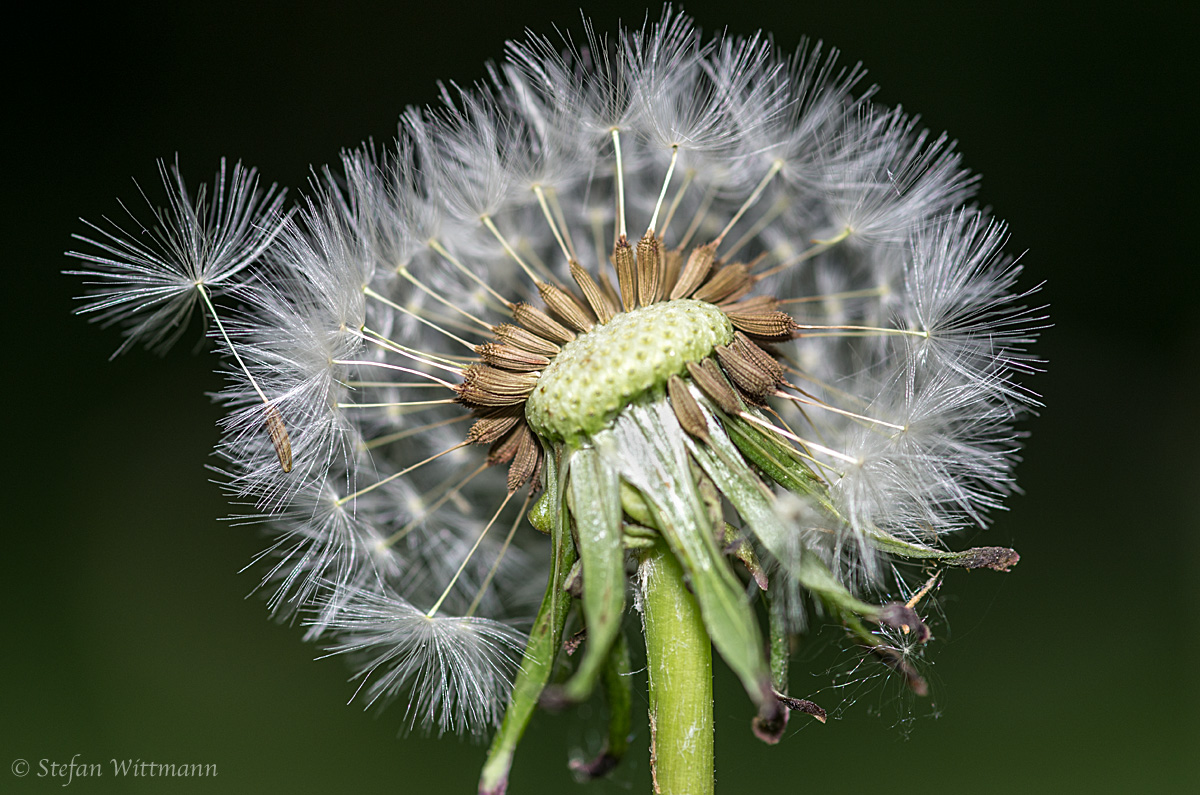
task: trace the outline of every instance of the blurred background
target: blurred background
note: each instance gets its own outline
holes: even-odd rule
[[[68,11],[46,3],[7,27],[2,316],[14,336],[4,390],[10,503],[3,513],[3,638],[0,655],[0,792],[50,792],[64,781],[37,777],[38,762],[127,760],[216,763],[219,778],[188,781],[107,777],[70,784],[83,792],[250,792],[472,793],[485,748],[452,738],[399,737],[403,710],[363,714],[340,660],[319,661],[296,629],[268,622],[252,573],[238,573],[265,543],[254,530],[219,521],[225,505],[204,469],[219,415],[203,394],[220,386],[211,358],[180,345],[162,360],[138,350],[109,363],[119,338],[70,315],[80,285],[59,273],[80,221],[120,213],[117,198],[139,202],[131,177],[153,189],[156,158],[179,158],[190,185],[210,179],[222,155],[256,165],[267,179],[300,190],[310,171],[366,138],[389,141],[402,108],[436,101],[436,80],[475,81],[510,37],[581,28],[574,4],[513,0],[474,8],[457,4],[185,3]],[[951,572],[944,590],[947,616],[927,654],[933,696],[912,700],[895,680],[839,648],[837,631],[825,631],[793,663],[792,691],[839,710],[824,727],[797,715],[783,743],[766,748],[750,737],[750,707],[727,669],[717,673],[717,771],[719,792],[1182,792],[1200,783],[1200,677],[1196,673],[1200,579],[1200,266],[1196,254],[1195,10],[1183,3],[1144,10],[1069,12],[1042,4],[801,4],[744,0],[686,4],[704,30],[747,34],[765,28],[788,50],[806,35],[840,47],[847,63],[864,60],[882,102],[920,112],[929,127],[950,132],[983,180],[981,199],[1012,225],[1011,253],[1025,251],[1026,287],[1042,280],[1055,325],[1037,348],[1049,370],[1032,381],[1048,407],[1024,426],[1031,434],[1017,478],[1025,490],[988,532],[964,541],[1018,547],[1023,561],[1012,573]],[[576,786],[565,767],[570,756],[593,753],[603,736],[601,709],[537,718],[517,757],[510,793],[641,793],[650,791],[643,691],[638,684],[633,753],[611,780]],[[585,6],[603,31],[644,19],[646,6],[623,2]],[[6,768],[17,758],[31,761],[34,773],[19,780]]]

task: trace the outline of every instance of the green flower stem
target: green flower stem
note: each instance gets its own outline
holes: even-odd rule
[[[642,596],[643,629],[646,641],[650,707],[651,763],[655,792],[664,795],[710,795],[714,792],[713,749],[712,649],[696,600],[687,589],[679,563],[662,543],[643,553],[639,573]]]
[[[562,632],[572,601],[564,587],[567,576],[576,559],[576,552],[570,538],[563,496],[563,485],[558,476],[560,468],[556,457],[551,455],[546,460],[546,492],[554,497],[554,502],[541,503],[530,515],[530,520],[538,529],[550,534],[554,552],[553,567],[540,610],[531,629],[522,664],[514,682],[509,704],[499,730],[494,738],[482,772],[478,792],[482,795],[502,795],[507,787],[508,777],[516,748],[530,720],[553,670],[555,660],[562,645]]]
[[[768,593],[768,600],[770,635],[770,663],[772,675],[772,683],[776,692],[785,695],[789,694],[789,660],[791,655],[790,640],[784,608],[780,605],[778,596],[772,599]]]

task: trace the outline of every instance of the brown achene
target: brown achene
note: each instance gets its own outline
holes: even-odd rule
[[[508,464],[508,493],[514,492],[533,479],[535,491],[544,453],[525,419],[524,407],[540,375],[565,345],[622,312],[665,301],[691,298],[713,304],[721,310],[737,332],[733,344],[722,346],[702,366],[689,364],[688,369],[700,390],[725,412],[742,411],[741,401],[757,406],[784,381],[784,369],[769,351],[771,343],[789,339],[798,326],[790,315],[778,309],[778,300],[769,296],[746,297],[757,280],[746,263],[722,263],[717,259],[716,242],[694,247],[685,260],[681,249],[665,251],[660,238],[648,230],[634,248],[623,235],[616,241],[611,258],[619,286],[615,289],[603,271],[594,277],[573,258],[568,266],[579,291],[539,281],[536,286],[545,304],[544,310],[524,302],[511,305],[514,323],[493,327],[495,341],[475,347],[481,360],[467,368],[462,383],[456,387],[457,400],[477,417],[467,436],[468,442],[491,445],[488,461],[491,465]],[[671,390],[672,403],[685,428],[696,428],[691,405],[678,399],[679,388]]]

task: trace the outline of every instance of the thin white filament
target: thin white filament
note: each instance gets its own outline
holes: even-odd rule
[[[576,251],[572,239],[569,226],[566,220],[564,212],[558,199],[556,190],[550,189],[547,193],[560,228],[565,239],[571,259],[577,258]]]
[[[572,259],[572,255],[566,244],[563,236],[560,232],[546,199],[545,192],[540,185],[535,185],[533,189],[548,225],[552,233],[560,248],[568,260]]]
[[[505,307],[510,309],[514,304],[494,290],[489,284],[467,268],[455,257],[436,239],[432,239],[428,241],[428,246],[449,262],[457,269],[499,301]],[[397,268],[397,272],[401,273],[401,268]]]
[[[382,302],[396,310],[412,317],[419,322],[435,330],[473,351],[477,346],[469,342],[439,326],[431,321],[377,293],[369,287],[364,287],[364,294]]]
[[[401,345],[368,328],[364,327],[361,331],[355,332],[365,341],[375,343],[388,350],[411,359],[461,376],[464,369],[458,366],[450,359],[433,355],[426,352],[416,351]]]
[[[522,506],[512,524],[495,561],[491,567],[466,612],[465,616],[473,616],[480,603],[496,574],[509,548],[517,530],[526,514],[529,504],[532,500],[533,496],[532,492],[528,493]]]
[[[803,438],[743,411],[739,412],[738,416],[806,447],[842,460],[852,464],[859,464],[858,460],[848,455]]]
[[[362,450],[370,450],[423,433],[427,431],[472,419],[471,415],[463,415],[434,422],[385,435],[363,442],[361,446]]]
[[[541,282],[542,280],[521,257],[510,244],[496,226],[490,216],[486,215],[481,217],[481,221],[484,225],[500,243],[502,247],[509,256],[516,261],[519,266],[532,281],[536,284]]]
[[[781,391],[775,391],[774,396],[798,403],[814,406],[825,410],[872,424],[880,425],[901,431],[905,430],[904,426],[837,408],[821,401],[793,396]]]
[[[757,236],[772,222],[782,214],[788,208],[789,202],[781,196],[757,222],[740,237],[724,255],[727,258],[733,257],[740,249]]]
[[[423,385],[427,386],[440,385],[450,389],[454,389],[453,385],[428,373],[385,362],[366,360],[345,360],[339,359],[331,362],[335,364],[350,366],[375,366],[419,376],[429,379],[436,383]],[[378,385],[386,386],[405,386],[406,384],[387,382],[378,382]],[[377,385],[372,382],[362,382],[362,385]],[[352,381],[346,385],[356,385]]]
[[[479,535],[452,578],[450,582],[435,603],[426,614],[426,618],[433,618],[452,590],[470,560],[478,549],[484,538],[510,500],[514,497],[515,491],[507,495],[492,517]]]
[[[448,300],[423,284],[413,276],[407,268],[403,266],[395,271],[397,274],[409,281],[415,286],[438,302],[459,313],[478,324],[490,332],[494,329],[491,325],[475,317],[461,308],[448,301]],[[513,304],[509,303],[505,306],[511,309]]]
[[[670,206],[662,227],[657,233],[660,238],[665,239],[666,232],[681,202],[686,191],[691,186],[697,172],[693,169],[686,169],[683,183],[677,191],[673,200]]]
[[[811,241],[814,245],[802,252],[782,262],[775,267],[761,274],[760,279],[773,275],[810,259],[828,250],[850,236],[851,231],[849,227],[845,227],[837,236],[826,240],[815,240]]]
[[[431,514],[437,511],[446,502],[459,492],[472,480],[490,466],[486,461],[466,476],[458,483],[448,490],[431,505],[412,519],[403,527],[391,536],[384,542],[383,546],[390,547],[404,538],[422,521]]]
[[[240,368],[247,377],[250,383],[265,405],[270,405],[270,402],[257,382],[251,374],[229,337],[210,299],[203,283],[197,283],[196,287],[201,297],[213,318],[220,333],[237,362]]]
[[[677,163],[679,145],[673,145],[671,157],[668,169],[652,216],[646,231],[653,233],[656,226],[659,213],[663,204],[668,187]]]
[[[619,239],[625,239],[627,235],[625,215],[624,176],[619,131],[614,128],[611,132],[614,148],[617,185],[617,202],[619,225]]]
[[[719,188],[719,184],[714,182],[710,185],[697,210],[679,245],[680,248],[686,248],[692,238],[699,229],[703,222],[708,212],[716,198]]]
[[[722,231],[716,238],[714,242],[719,246],[721,242],[746,211],[756,203],[773,178],[782,168],[782,161],[776,160],[751,194],[741,206]]]
[[[338,499],[335,504],[340,506],[385,484],[441,457],[469,445],[471,442],[463,441],[393,474],[355,492]]]

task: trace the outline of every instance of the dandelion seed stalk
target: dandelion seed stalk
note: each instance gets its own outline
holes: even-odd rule
[[[679,563],[664,545],[659,544],[641,555],[638,572],[649,684],[649,711],[652,773],[655,792],[664,795],[705,795],[714,792],[714,753],[711,643],[695,599],[687,589]]]

